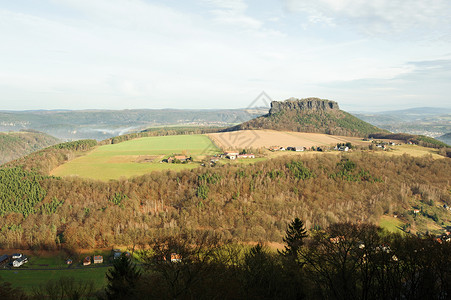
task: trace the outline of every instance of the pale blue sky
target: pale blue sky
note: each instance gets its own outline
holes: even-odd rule
[[[424,106],[451,107],[451,2],[447,0],[294,0],[268,1],[222,0],[162,1],[132,0],[0,0],[0,110],[58,109],[193,108],[246,108],[262,90],[277,101],[292,97],[317,97],[335,100],[346,110],[385,110]]]

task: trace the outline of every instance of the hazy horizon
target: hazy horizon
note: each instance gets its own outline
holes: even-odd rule
[[[0,4],[0,32],[2,36],[0,71],[0,110],[75,110],[98,109],[116,110],[127,109],[235,109],[249,107],[263,90],[273,99],[279,101],[292,97],[300,98],[315,97],[337,101],[342,109],[350,111],[384,111],[423,107],[451,107],[449,96],[451,92],[451,4],[448,0],[426,1],[408,1],[316,0],[312,1],[292,0],[269,1],[235,0],[150,1],[146,0],[80,0],[44,1],[17,0]]]

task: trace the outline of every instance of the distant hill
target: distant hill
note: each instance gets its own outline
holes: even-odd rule
[[[438,137],[451,131],[451,108],[446,108],[419,107],[402,110],[387,111],[379,112],[356,112],[351,114],[367,122],[379,127],[395,133],[407,133],[417,135],[423,135],[431,137]]]
[[[333,101],[316,98],[311,98],[301,99],[291,98],[284,101],[272,101],[269,113],[265,115],[227,129],[227,131],[254,129],[263,129],[284,130],[302,132],[322,133],[329,134],[347,136],[367,136],[372,133],[382,132],[386,131],[363,121],[352,115],[344,111],[340,110],[337,102]]]
[[[24,156],[36,151],[56,144],[60,142],[60,140],[44,133],[33,131],[22,131],[18,132],[0,132],[0,164],[2,164],[10,161]]]
[[[93,139],[102,140],[120,135],[140,131],[152,127],[171,126],[176,124],[180,126],[207,126],[228,127],[262,115],[268,112],[268,108],[255,107],[250,109],[145,109],[121,110],[80,110],[76,111],[58,110],[14,111],[0,111],[0,131],[16,131],[30,129],[41,131],[64,140]]]
[[[451,133],[446,133],[448,134],[445,134],[441,136],[436,138],[436,139],[441,141],[449,145],[451,145]]]

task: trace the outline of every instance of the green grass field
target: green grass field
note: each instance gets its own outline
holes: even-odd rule
[[[176,135],[174,136],[148,137],[128,141],[117,144],[107,145],[98,147],[84,156],[79,157],[53,170],[50,175],[61,176],[79,176],[85,178],[89,178],[103,180],[118,179],[122,177],[129,178],[129,177],[142,175],[153,171],[164,170],[175,170],[190,169],[198,167],[199,163],[177,164],[160,163],[162,159],[170,155],[177,154],[184,154],[192,157],[196,160],[200,159],[204,156],[219,153],[221,152],[211,141],[206,135]]]
[[[389,232],[394,233],[401,233],[403,232],[401,228],[402,224],[403,226],[405,224],[400,220],[397,218],[392,217],[388,216],[382,216],[379,221],[379,226]]]
[[[25,269],[21,270],[1,270],[0,275],[3,280],[11,283],[14,287],[18,287],[27,292],[32,292],[33,288],[35,288],[46,283],[51,280],[55,280],[64,277],[72,277],[76,280],[85,281],[93,281],[95,289],[102,289],[106,284],[106,280],[105,275],[108,269],[107,267],[102,267],[100,268],[68,269],[58,270],[29,270]]]

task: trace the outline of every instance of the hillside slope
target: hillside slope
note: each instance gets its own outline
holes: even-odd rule
[[[0,132],[0,164],[2,164],[24,156],[33,152],[52,145],[56,144],[61,141],[56,138],[51,136],[44,133],[33,131],[21,131],[19,132]]]
[[[227,131],[254,129],[267,129],[303,132],[321,133],[346,136],[366,136],[372,133],[380,132],[384,132],[384,130],[363,121],[344,111],[340,110],[337,102],[333,101],[316,98],[311,98],[301,99],[291,98],[284,101],[275,101],[271,102],[271,108],[268,114],[251,120],[227,129]]]

